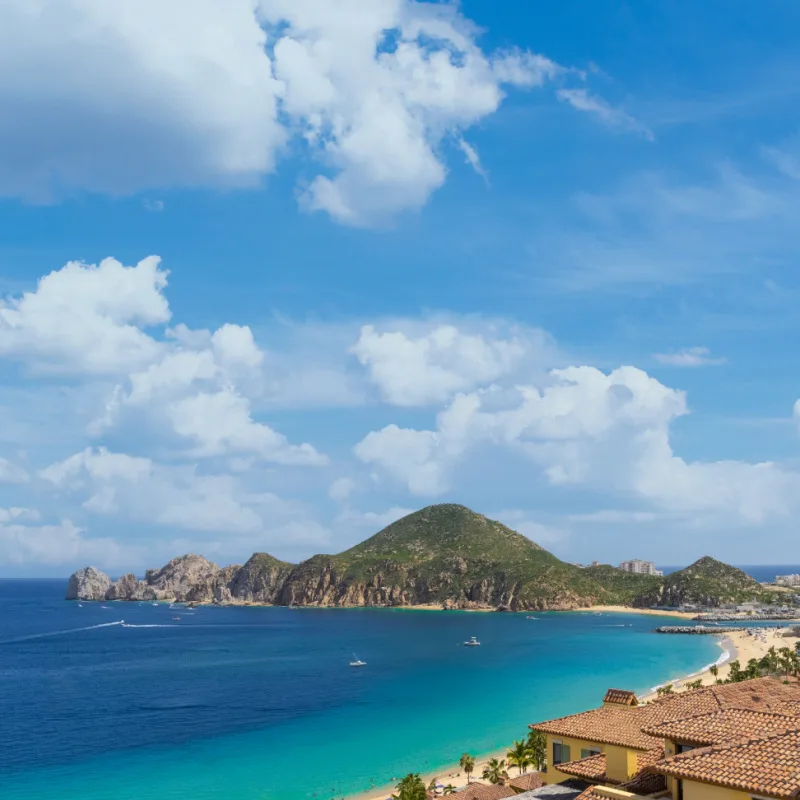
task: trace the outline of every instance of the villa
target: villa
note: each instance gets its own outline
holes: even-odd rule
[[[634,692],[612,689],[607,692],[600,708],[531,725],[531,729],[546,734],[549,767],[542,777],[547,784],[569,786],[569,800],[640,800],[644,797],[677,800],[794,800],[800,796],[800,684],[764,678],[739,683],[716,685],[640,703]],[[541,800],[546,787],[517,794],[518,800]]]

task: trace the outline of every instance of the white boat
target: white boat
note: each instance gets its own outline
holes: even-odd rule
[[[349,662],[349,667],[361,667],[366,666],[366,662],[359,660],[355,654],[353,654],[353,661]]]
[[[480,646],[480,642],[478,641],[476,637],[472,636],[469,641],[467,641],[463,642],[464,646]]]
[[[156,607],[159,605],[157,602],[153,602],[152,604],[155,608]]]

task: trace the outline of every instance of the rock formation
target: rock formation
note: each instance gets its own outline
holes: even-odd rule
[[[111,584],[109,576],[93,567],[89,566],[74,573],[69,579],[66,596],[67,600],[83,600],[92,601],[105,599]]]

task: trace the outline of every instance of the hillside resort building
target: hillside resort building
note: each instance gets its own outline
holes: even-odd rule
[[[641,704],[633,692],[610,689],[599,708],[529,726],[546,736],[548,766],[540,775],[543,787],[527,791],[505,786],[491,797],[513,797],[522,800],[635,800],[646,798],[670,800],[794,800],[800,796],[800,685],[769,677],[729,684],[715,685],[666,696]]]
[[[625,572],[658,576],[663,576],[663,571],[657,569],[654,563],[637,559],[625,561],[619,564],[619,569]]]

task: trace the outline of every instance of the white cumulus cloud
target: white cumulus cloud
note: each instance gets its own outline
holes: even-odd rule
[[[0,4],[0,103],[6,112],[0,132],[0,195],[42,198],[84,190],[120,194],[176,186],[252,186],[273,171],[290,138],[299,139],[313,166],[301,194],[302,205],[354,226],[381,223],[400,211],[419,208],[447,178],[441,143],[497,111],[507,87],[536,87],[559,74],[561,68],[542,55],[522,51],[484,52],[477,43],[478,31],[454,5],[406,0],[177,0],[6,0]],[[161,201],[148,201],[145,207],[160,211]]]
[[[653,357],[657,362],[668,366],[679,367],[693,367],[721,365],[726,363],[726,359],[722,357],[715,357],[711,355],[711,351],[707,347],[700,346],[685,348],[671,352],[655,354]]]

